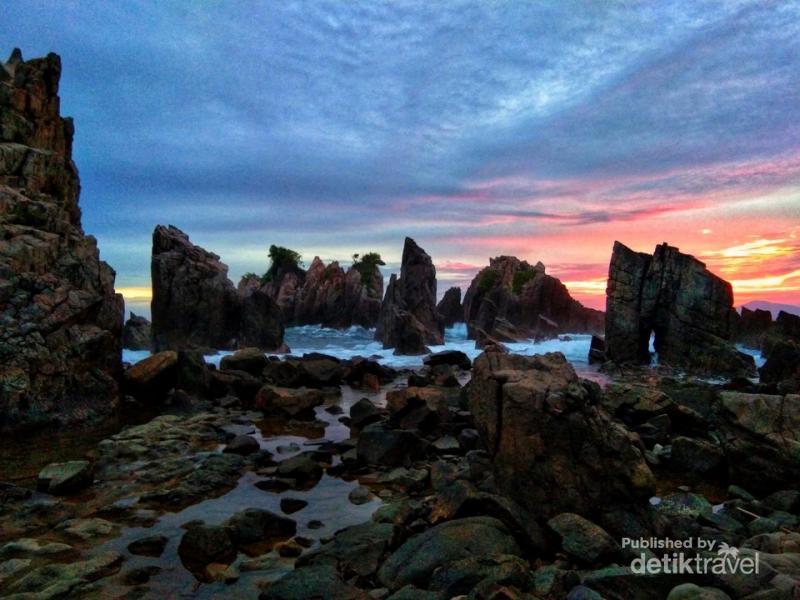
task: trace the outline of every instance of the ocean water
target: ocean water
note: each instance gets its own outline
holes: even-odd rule
[[[310,325],[286,328],[285,341],[289,346],[292,354],[298,356],[312,352],[318,352],[344,359],[360,356],[373,358],[382,364],[395,368],[417,368],[422,366],[426,355],[412,356],[395,355],[392,349],[384,349],[381,343],[374,339],[374,330],[356,326],[341,330]],[[505,344],[511,352],[524,355],[542,354],[549,352],[562,352],[578,372],[590,372],[588,357],[591,335],[585,334],[564,334],[556,338],[537,342],[532,340]],[[473,360],[483,351],[475,348],[475,341],[467,339],[466,324],[458,324],[445,330],[445,344],[429,346],[433,353],[448,350],[461,350]],[[148,351],[123,350],[123,361],[134,363],[148,356]],[[218,365],[223,356],[231,354],[231,351],[223,351],[206,357],[207,362]]]
[[[286,328],[285,339],[291,350],[291,355],[300,356],[306,353],[321,352],[344,360],[358,356],[373,358],[382,364],[399,369],[419,369],[427,355],[411,356],[395,355],[392,349],[384,349],[380,343],[374,339],[374,330],[356,326],[340,330],[311,325]],[[599,375],[597,367],[588,365],[588,355],[591,338],[590,334],[562,334],[556,338],[542,341],[530,340],[505,344],[512,353],[526,355],[543,354],[549,352],[562,352],[581,376],[593,379],[606,379]],[[460,350],[473,360],[483,351],[475,348],[475,341],[467,339],[466,325],[462,323],[445,330],[445,344],[429,346],[433,353],[448,350]],[[123,361],[134,363],[150,355],[149,351],[123,350]],[[753,356],[757,367],[761,367],[765,361],[759,350],[738,345],[736,349]],[[215,354],[206,356],[206,361],[218,366],[223,356],[232,354],[232,351],[221,351]],[[658,358],[651,339],[652,365],[658,365]],[[287,356],[281,353],[276,356]]]

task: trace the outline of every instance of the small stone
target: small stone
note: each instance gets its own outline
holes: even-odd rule
[[[90,518],[86,519],[70,519],[59,524],[57,528],[63,530],[68,534],[79,538],[83,540],[87,540],[111,535],[115,528],[114,524],[106,520],[99,518]]]
[[[78,492],[90,486],[93,482],[93,466],[88,461],[80,460],[61,463],[52,463],[43,468],[39,473],[37,487],[40,491],[56,495],[70,495]]]
[[[281,509],[285,514],[292,514],[304,508],[308,505],[308,502],[304,500],[295,498],[287,498],[289,497],[281,499],[280,505]]]
[[[594,563],[599,559],[613,554],[618,549],[615,541],[604,529],[577,514],[569,513],[561,513],[547,522],[548,526],[561,537],[562,547],[568,554],[587,563]]]
[[[318,520],[312,520],[307,523],[307,525],[308,529],[313,530],[315,530],[320,529],[324,527],[324,523],[322,521]]]
[[[231,453],[241,455],[248,455],[259,451],[260,447],[259,443],[254,437],[247,435],[236,435],[226,446],[224,450],[225,453]]]
[[[433,446],[438,453],[445,454],[457,452],[461,449],[461,447],[457,439],[452,436],[443,436],[434,441]]]
[[[161,556],[168,541],[167,537],[160,535],[154,535],[136,540],[128,545],[128,551],[132,554],[143,556],[156,557]]]
[[[369,502],[372,496],[370,489],[364,486],[358,486],[349,493],[348,498],[353,504],[357,505],[361,505]]]
[[[294,540],[293,539],[285,542],[282,542],[276,545],[277,552],[281,557],[290,558],[295,558],[301,555],[303,551],[303,547]]]

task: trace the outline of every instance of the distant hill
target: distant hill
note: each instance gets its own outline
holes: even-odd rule
[[[773,319],[777,317],[778,313],[782,311],[800,316],[800,306],[796,305],[778,303],[762,300],[755,300],[742,305],[750,310],[754,310],[758,309],[771,311]]]

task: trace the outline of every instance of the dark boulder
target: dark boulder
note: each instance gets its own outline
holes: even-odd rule
[[[130,543],[127,548],[130,553],[135,555],[153,557],[159,557],[163,552],[169,540],[166,536],[160,535],[155,535],[138,539]]]
[[[760,380],[764,383],[779,384],[781,392],[800,392],[800,344],[792,340],[786,339],[780,339],[770,345],[766,355],[766,362],[759,370]]]
[[[444,342],[444,324],[436,310],[436,271],[430,256],[410,238],[406,238],[403,251],[400,278],[392,274],[381,308],[375,335],[376,339],[382,342],[385,348],[395,348],[396,354],[424,354],[428,344],[438,345]]]
[[[163,351],[152,355],[138,362],[126,370],[124,376],[124,389],[126,393],[145,403],[156,404],[162,401],[170,390],[174,388],[177,382],[178,353],[174,351]]]
[[[260,508],[247,508],[238,512],[225,521],[223,525],[228,531],[231,539],[237,546],[258,543],[274,543],[291,538],[296,532],[296,523],[291,519]]]
[[[362,398],[350,407],[350,422],[352,427],[360,428],[380,420],[381,416],[381,411],[368,398]]]
[[[298,560],[298,566],[330,564],[336,566],[339,571],[349,578],[355,576],[366,578],[375,574],[388,550],[394,542],[395,534],[395,528],[392,524],[369,521],[362,524],[345,528],[336,533],[332,541],[325,544],[314,552],[305,556]]]
[[[605,340],[595,335],[592,334],[588,359],[589,364],[603,363],[606,359],[606,351]]]
[[[236,548],[230,534],[229,528],[222,526],[211,526],[203,524],[192,525],[184,534],[178,548],[178,554],[183,564],[188,570],[197,575],[203,574],[206,566],[212,563],[231,564],[236,557]]]
[[[618,505],[643,506],[653,494],[655,480],[644,459],[638,438],[598,406],[597,389],[580,381],[572,367],[559,352],[529,357],[496,352],[485,352],[476,359],[469,388],[469,405],[482,441],[492,460],[497,484],[508,495],[531,513],[547,517],[563,512],[574,512],[588,517],[607,507]]]
[[[450,327],[457,323],[464,322],[464,311],[461,300],[462,292],[460,287],[451,287],[445,293],[441,300],[437,305],[437,311],[444,323],[445,327]]]
[[[263,369],[261,374],[267,382],[278,386],[292,388],[305,387],[316,388],[335,387],[339,385],[346,372],[346,367],[336,358],[321,354],[308,354],[300,358],[294,357],[289,357],[279,361],[275,360],[269,361]]]
[[[369,596],[363,591],[345,582],[334,567],[330,565],[315,565],[295,569],[271,585],[259,596],[259,600],[286,600],[311,599],[340,600],[368,600]]]
[[[612,557],[619,549],[617,543],[604,529],[579,515],[572,513],[562,513],[548,520],[547,525],[560,537],[563,550],[583,563],[588,564],[596,563],[600,559]]]
[[[394,380],[399,373],[390,367],[384,366],[376,361],[360,357],[357,357],[352,359],[345,364],[345,370],[342,378],[344,382],[354,387],[371,389],[375,392],[382,385],[387,384]]]
[[[674,367],[705,374],[733,376],[751,376],[756,372],[753,358],[737,350],[731,342],[738,316],[733,308],[732,285],[706,270],[705,264],[665,243],[657,246],[653,256],[635,252],[616,241],[609,268],[607,296],[605,344],[607,358],[617,363],[650,363],[649,343],[651,334],[655,336],[654,344],[660,362]]]
[[[257,377],[260,377],[264,368],[269,362],[263,351],[259,348],[255,347],[248,347],[238,350],[232,355],[223,356],[220,362],[220,369],[225,370],[234,370],[243,371]]]
[[[258,392],[255,399],[255,407],[261,410],[266,414],[279,415],[301,419],[314,419],[314,408],[324,403],[324,395],[320,390],[304,388],[282,388],[268,384],[263,386]]]
[[[472,517],[445,522],[429,529],[411,538],[401,546],[383,563],[378,572],[378,579],[391,590],[397,590],[410,583],[426,589],[431,577],[437,569],[455,561],[469,558],[498,557],[504,555],[521,555],[521,551],[506,527],[499,521],[490,517]]]
[[[227,453],[242,455],[248,455],[260,451],[260,446],[257,440],[253,437],[249,435],[236,435],[231,441],[227,443],[223,451]]]
[[[424,364],[432,367],[442,365],[451,365],[459,368],[463,370],[470,370],[472,367],[472,363],[468,356],[463,352],[456,350],[450,350],[432,354],[424,359]]]
[[[426,448],[426,443],[413,432],[407,430],[389,429],[384,423],[373,423],[364,428],[359,436],[356,450],[358,459],[368,464],[391,466],[400,466],[411,462],[424,455]]]

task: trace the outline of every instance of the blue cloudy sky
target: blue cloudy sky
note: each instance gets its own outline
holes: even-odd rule
[[[508,253],[544,263],[588,304],[601,305],[608,257],[614,238],[644,251],[665,240],[700,256],[734,283],[738,297],[795,301],[800,295],[800,6],[793,2],[615,2],[611,1],[499,2],[46,2],[27,0],[1,4],[0,38],[30,58],[53,50],[63,56],[62,110],[76,121],[75,158],[81,173],[84,228],[98,238],[103,256],[118,272],[118,284],[132,298],[149,284],[150,235],[156,223],[174,223],[230,265],[232,277],[265,268],[267,245],[277,243],[299,249],[305,258],[346,259],[354,252],[379,250],[395,268],[405,235],[412,235],[434,258],[444,283],[463,283],[492,255]]]

